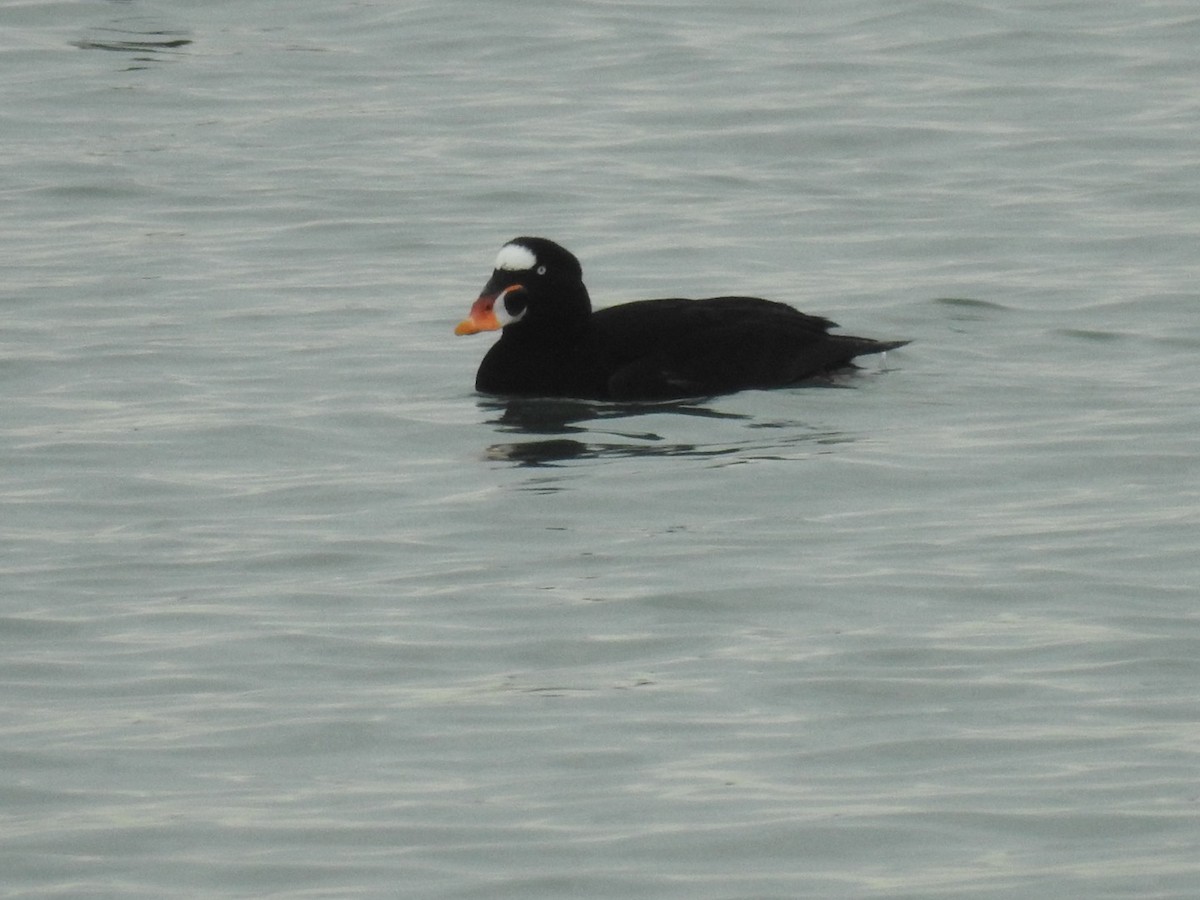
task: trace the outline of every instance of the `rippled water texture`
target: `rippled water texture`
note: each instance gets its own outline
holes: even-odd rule
[[[0,868],[5,896],[560,898],[1195,898],[1200,892],[1197,351],[1200,17],[1191,3],[738,2],[201,3],[9,2],[0,14],[4,163],[0,356]],[[761,294],[840,321],[848,332],[914,343],[816,385],[679,403],[628,405],[478,397],[470,386],[490,336],[453,337],[500,244],[518,234],[546,234],[577,252],[597,305],[663,295]]]

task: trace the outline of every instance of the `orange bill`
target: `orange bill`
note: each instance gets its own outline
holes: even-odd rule
[[[498,330],[502,326],[496,317],[494,307],[496,295],[484,295],[479,297],[472,306],[468,317],[458,324],[455,329],[455,335],[467,335],[484,331]]]

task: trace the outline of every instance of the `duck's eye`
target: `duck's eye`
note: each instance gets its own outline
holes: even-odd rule
[[[545,265],[539,265],[536,269],[536,275],[542,275],[546,274],[547,269]]]

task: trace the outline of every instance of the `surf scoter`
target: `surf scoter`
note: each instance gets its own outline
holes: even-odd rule
[[[728,296],[694,300],[673,298],[635,301],[593,312],[578,258],[547,238],[517,237],[500,248],[491,277],[467,318],[454,329],[458,336],[503,328],[500,338],[487,352],[478,370],[475,388],[485,393],[614,400],[657,400],[715,395],[746,389],[782,387],[852,364],[855,357],[901,347],[909,341],[884,341],[827,333],[836,324],[825,318],[805,314],[785,304],[752,297]]]

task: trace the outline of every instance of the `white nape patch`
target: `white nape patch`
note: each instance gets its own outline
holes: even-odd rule
[[[497,256],[494,267],[496,269],[508,271],[524,271],[531,270],[537,263],[536,255],[526,247],[520,244],[510,243],[502,247]]]

